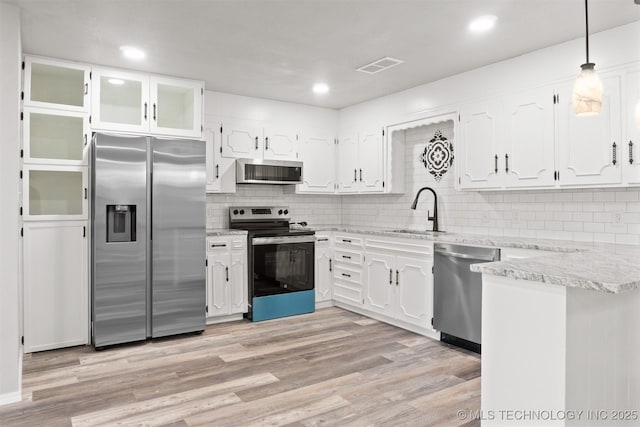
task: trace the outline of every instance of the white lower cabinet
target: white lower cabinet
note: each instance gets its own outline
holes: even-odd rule
[[[248,291],[247,284],[247,242],[245,236],[233,236],[207,237],[207,318],[217,318],[232,315],[240,315],[247,312]]]
[[[333,252],[330,241],[330,236],[327,234],[317,234],[315,249],[315,264],[314,268],[315,278],[315,284],[314,282],[316,304],[321,303],[332,301],[333,289],[332,280],[333,270]]]
[[[89,344],[89,291],[88,268],[88,221],[67,221],[45,222],[24,222],[24,352],[28,353],[71,346]]]
[[[333,300],[351,306],[362,307],[364,302],[363,295],[363,283],[362,278],[363,274],[362,261],[363,250],[362,245],[363,239],[359,236],[337,233],[333,237],[334,249],[333,278]]]
[[[365,260],[366,293],[364,306],[368,309],[383,314],[391,315],[395,290],[394,284],[395,270],[395,259],[394,255],[375,253],[366,253]]]

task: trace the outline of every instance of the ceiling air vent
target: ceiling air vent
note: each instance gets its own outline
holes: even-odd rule
[[[357,68],[357,71],[363,72],[369,74],[374,74],[386,70],[395,66],[403,63],[404,61],[397,59],[389,57],[385,57],[368,64],[361,67]]]

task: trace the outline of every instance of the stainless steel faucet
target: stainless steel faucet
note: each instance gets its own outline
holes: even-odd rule
[[[418,200],[421,193],[425,190],[429,190],[433,194],[434,200],[434,212],[433,216],[430,215],[430,211],[428,211],[428,215],[427,220],[429,221],[433,221],[433,232],[439,232],[438,225],[437,197],[436,193],[431,187],[422,187],[418,192],[411,206],[411,209],[416,210]]]

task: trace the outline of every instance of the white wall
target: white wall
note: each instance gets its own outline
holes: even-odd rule
[[[19,219],[18,215],[19,179],[19,151],[20,147],[19,134],[20,130],[19,111],[20,71],[21,53],[19,11],[18,6],[0,2],[0,182],[0,369],[0,404],[20,400],[20,374],[21,358],[19,310],[20,303],[19,292]]]
[[[247,119],[265,122],[265,127],[272,126],[295,131],[316,133],[320,135],[336,135],[338,111],[329,109],[282,102],[210,91],[205,91],[205,124],[214,118]],[[295,222],[306,221],[310,224],[341,224],[341,197],[328,195],[298,195],[293,193],[294,186],[262,185],[238,185],[236,194],[207,194],[207,228],[221,228],[228,227],[228,206],[264,205],[280,205],[289,206],[292,218]]]

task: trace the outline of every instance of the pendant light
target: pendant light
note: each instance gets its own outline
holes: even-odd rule
[[[575,82],[573,89],[573,107],[577,116],[584,116],[595,115],[599,113],[601,109],[603,97],[603,86],[599,76],[595,70],[595,64],[589,61],[589,41],[588,18],[588,0],[585,0],[586,43],[586,62],[581,65],[581,71]]]

